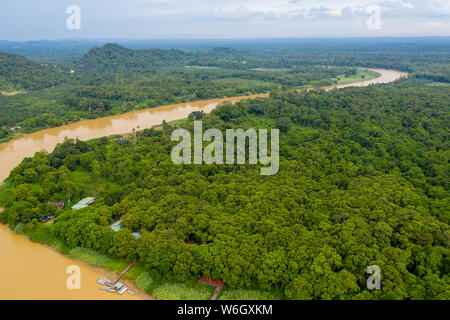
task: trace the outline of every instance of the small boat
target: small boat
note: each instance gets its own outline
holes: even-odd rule
[[[105,285],[106,283],[105,279],[100,278],[95,281],[100,284]]]
[[[117,292],[121,295],[127,291],[128,289],[128,287],[126,286],[124,286]]]
[[[124,284],[120,282],[117,283],[113,286],[118,289],[116,290],[118,290],[124,286]]]
[[[131,295],[135,295],[133,294],[135,293],[130,290],[128,290],[128,293]]]
[[[102,279],[105,281],[105,284],[109,283],[113,282],[112,281],[106,278]]]
[[[102,287],[98,289],[102,290],[107,290],[110,288],[108,287]]]
[[[109,288],[109,286],[106,290],[106,291],[114,293],[112,292],[116,292],[116,290],[112,288]]]

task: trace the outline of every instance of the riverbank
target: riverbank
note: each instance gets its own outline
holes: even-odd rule
[[[57,126],[43,127],[43,126],[32,128],[20,129],[12,135],[6,138],[0,139],[0,144],[19,138],[25,135],[48,129],[57,128],[80,122],[116,116],[132,112],[162,107],[163,106],[147,107],[146,106],[123,112],[115,112],[109,115],[102,115],[100,114],[92,118],[84,119],[77,121],[68,121],[61,125]],[[375,71],[377,69],[363,68],[357,68],[357,74],[346,77],[344,75],[334,78],[328,79],[333,86],[338,85],[342,85],[375,79],[381,76],[381,74]],[[268,92],[261,92],[248,95],[213,98],[205,100],[188,100],[179,104],[188,103],[194,103],[211,100],[211,101],[219,99],[234,99],[238,97],[244,99],[247,97],[251,98],[255,96],[268,95]],[[305,85],[304,87],[292,88],[301,90],[306,89],[315,89],[322,88],[319,86]],[[0,92],[6,96],[11,96],[19,94],[27,94],[27,92]]]
[[[23,226],[10,231],[6,225],[0,225],[0,242],[9,243],[2,238],[2,232],[5,228],[9,237],[32,247],[33,252],[33,256],[40,256],[42,251],[46,251],[44,264],[55,255],[72,264],[81,268],[82,291],[66,291],[56,297],[52,295],[46,296],[47,292],[40,291],[27,292],[28,296],[17,298],[16,293],[6,292],[0,293],[0,299],[50,299],[55,300],[80,299],[79,295],[83,294],[82,299],[111,299],[118,300],[122,299],[161,300],[208,300],[214,292],[213,287],[198,283],[194,280],[184,283],[170,282],[148,273],[145,265],[138,262],[121,280],[135,295],[131,296],[127,294],[121,296],[98,290],[101,286],[96,283],[94,279],[103,278],[115,279],[120,272],[128,265],[130,261],[114,258],[98,253],[93,250],[79,247],[72,249],[68,248],[62,241],[52,236],[46,230],[46,224],[38,224],[34,230],[24,230]],[[281,294],[272,292],[245,289],[239,290],[224,288],[218,300],[273,300],[282,299]],[[60,288],[69,276],[62,272],[68,267],[60,268],[59,263],[52,266],[54,273],[51,277],[37,279],[54,285],[56,279]],[[37,260],[32,271],[41,270],[42,260]],[[96,293],[101,294],[99,298]],[[35,294],[40,295],[35,298]]]
[[[332,82],[337,85],[342,85],[361,81],[374,79],[379,77],[382,75],[373,69],[359,68],[358,67],[356,74],[347,77],[343,76],[339,76],[331,79]]]
[[[17,139],[24,136],[27,133],[24,133],[18,132],[4,138],[0,139],[0,146],[3,143],[5,143],[12,140]]]
[[[50,296],[46,297],[46,292],[38,291],[38,296],[34,297],[34,291],[25,293],[29,296],[25,299],[79,299],[90,294],[92,299],[103,299],[134,300],[138,299],[147,300],[152,300],[156,299],[142,290],[135,284],[135,279],[131,276],[124,277],[121,281],[127,285],[135,295],[126,294],[121,296],[114,294],[100,291],[100,286],[94,280],[106,277],[110,279],[116,278],[122,267],[125,263],[118,263],[116,270],[111,270],[97,265],[89,259],[82,259],[71,253],[72,250],[68,249],[61,241],[53,239],[49,241],[32,239],[33,234],[23,233],[14,232],[8,232],[10,235],[9,239],[1,238],[6,243],[10,242],[19,243],[24,242],[33,244],[33,250],[39,249],[39,253],[45,252],[44,257],[60,256],[63,258],[63,262],[67,262],[71,265],[77,265],[80,269],[82,288],[81,286],[82,295],[76,290],[66,290],[65,294],[59,293],[57,297]],[[58,287],[65,285],[65,282],[69,275],[65,273],[66,268],[62,267],[58,267],[58,271],[53,265],[53,269],[56,271],[53,276],[58,278]],[[22,299],[22,292],[20,297],[16,297],[17,291],[12,289],[12,293],[7,291],[5,298],[0,291],[0,299]],[[31,275],[34,269],[40,269],[40,261],[34,261],[33,270],[26,272]],[[41,280],[54,285],[55,279],[43,278]],[[9,231],[8,225],[0,225],[0,229],[5,228]],[[95,290],[100,292],[98,297]],[[91,296],[93,292],[96,296]],[[26,273],[22,276],[26,277]],[[3,211],[1,207],[0,212]]]
[[[101,270],[94,270],[79,261],[74,260],[47,245],[30,241],[28,237],[11,232],[6,225],[0,225],[0,241],[2,248],[0,262],[3,276],[0,300],[19,300],[23,299],[36,300],[46,299],[51,300],[71,300],[86,299],[101,300],[105,299],[136,300],[142,296],[122,295],[124,296],[115,295],[99,290],[99,285],[95,282],[98,278],[103,277],[108,273]],[[69,276],[67,272],[68,266],[77,265],[80,269],[81,288],[77,290],[69,290],[66,284]]]
[[[159,124],[164,120],[168,122],[184,118],[194,111],[210,112],[220,103],[225,101],[236,102],[244,99],[260,97],[267,97],[268,93],[258,95],[209,100],[165,106],[129,112],[120,115],[73,123],[65,126],[48,129],[33,133],[0,145],[0,157],[2,164],[0,168],[0,182],[7,178],[10,171],[26,157],[32,157],[34,153],[43,149],[50,151],[66,137],[75,139],[88,140],[99,137],[130,132],[136,128],[144,129]],[[5,297],[5,299],[17,297],[27,299],[34,294],[42,299],[55,299],[73,298],[65,286],[65,281],[69,275],[65,274],[66,266],[74,261],[40,244],[33,243],[22,237],[22,241],[5,241],[0,239],[3,256],[0,260],[0,272],[11,276],[4,280],[5,288],[11,288],[10,294],[8,290],[3,290],[0,294],[0,298]],[[148,286],[156,297],[175,298],[186,298],[193,297],[201,299],[208,297],[206,289],[193,285],[162,283],[155,284],[156,280],[142,273],[146,283],[153,283]],[[382,70],[381,76],[371,81],[367,80],[357,82],[352,85],[367,85],[373,83],[386,83],[400,78],[404,73],[388,70]],[[84,299],[112,299],[113,295],[99,291],[93,275],[93,282],[85,285],[87,289],[80,298]],[[265,295],[249,290],[236,292],[225,290],[221,297],[236,297],[259,298]],[[7,239],[14,234],[6,226],[0,226],[0,237]],[[53,255],[44,252],[36,254],[42,250],[53,251]],[[140,274],[135,276],[135,281],[139,283]],[[49,288],[48,296],[46,291],[42,293],[42,288]],[[337,88],[340,86],[332,86],[323,89]],[[21,259],[14,259],[19,255]]]

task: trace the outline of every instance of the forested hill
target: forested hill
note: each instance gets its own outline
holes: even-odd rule
[[[0,216],[0,221],[32,235],[38,241],[61,241],[72,250],[82,246],[101,254],[132,260],[140,256],[140,264],[150,276],[145,291],[156,295],[166,286],[160,282],[173,281],[178,289],[171,291],[171,297],[182,298],[180,283],[194,283],[200,274],[226,280],[225,290],[235,289],[241,297],[261,298],[247,289],[266,291],[288,299],[450,299],[449,139],[448,126],[449,104],[447,87],[420,88],[409,86],[409,80],[394,84],[329,91],[272,93],[270,98],[245,100],[234,105],[224,104],[208,115],[196,114],[189,118],[202,118],[204,128],[269,128],[280,128],[280,170],[275,176],[261,176],[257,165],[174,165],[169,157],[174,144],[170,138],[174,126],[164,124],[161,132],[147,129],[131,136],[129,142],[105,138],[87,142],[66,140],[51,154],[41,152],[25,160],[11,172],[6,184],[0,188],[0,202],[6,209]],[[96,205],[74,212],[67,204],[65,210],[56,210],[48,201],[75,202],[93,194],[97,194]],[[382,290],[366,290],[367,268],[370,264],[381,267]],[[120,218],[125,228],[115,234],[108,225]],[[37,217],[59,215],[52,224],[38,224]],[[180,124],[192,131],[193,124],[190,120]],[[142,237],[136,240],[131,233],[140,231]]]
[[[174,68],[189,65],[194,66],[217,67],[232,69],[248,69],[252,67],[261,67],[271,60],[270,55],[262,57],[257,54],[225,47],[219,47],[209,50],[205,50],[185,52],[180,50],[172,49],[145,49],[133,50],[114,43],[109,43],[101,47],[92,48],[90,51],[80,58],[77,65],[81,70],[89,72],[111,72],[115,73],[144,72],[153,71],[159,67],[169,67]],[[283,63],[278,58],[273,66],[277,67],[282,67]]]
[[[172,49],[167,50],[157,49],[152,49],[132,50],[116,44],[109,43],[101,47],[96,47],[92,49],[81,58],[77,65],[83,70],[98,72],[125,72],[148,71],[155,67],[168,66],[183,66],[187,59],[186,55],[183,51]]]
[[[167,104],[264,92],[322,86],[366,79],[375,75],[358,71],[357,67],[375,67],[401,70],[410,72],[410,78],[418,78],[417,85],[448,87],[450,80],[450,62],[448,52],[449,45],[447,39],[440,39],[435,47],[420,41],[406,46],[401,43],[369,47],[351,43],[339,48],[328,41],[319,46],[307,46],[267,48],[238,48],[222,47],[198,49],[134,49],[111,43],[93,48],[78,60],[62,65],[37,63],[15,54],[0,54],[0,91],[27,91],[26,95],[0,95],[0,126],[21,126],[23,131],[30,131],[76,121],[121,113],[128,111]],[[5,129],[0,134],[0,139],[13,136]]]
[[[49,87],[57,85],[65,81],[69,78],[70,70],[58,65],[50,64],[42,64],[29,60],[24,57],[19,55],[0,52],[0,90],[4,91],[25,90],[35,90]]]

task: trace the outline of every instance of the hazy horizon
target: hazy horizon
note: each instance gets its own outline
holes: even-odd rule
[[[405,36],[333,36],[289,37],[259,37],[237,38],[228,37],[224,38],[208,37],[188,37],[184,38],[180,37],[143,38],[123,37],[100,37],[96,38],[74,37],[52,38],[22,39],[24,40],[11,40],[0,37],[0,41],[14,43],[39,42],[63,42],[78,41],[82,42],[115,41],[145,42],[160,41],[178,41],[182,42],[195,41],[252,41],[275,40],[291,40],[293,41],[308,40],[367,40],[371,39],[373,40],[417,39],[434,39],[432,38],[441,39],[450,38],[450,35],[409,35]]]
[[[435,0],[371,0],[341,1],[321,0],[317,1],[303,0],[249,0],[245,1],[227,0],[222,1],[204,0],[183,1],[179,0],[99,0],[94,2],[87,0],[42,0],[38,2],[29,0],[4,0],[0,14],[0,39],[11,41],[28,41],[76,39],[130,39],[134,40],[189,39],[219,39],[328,38],[397,37],[450,36],[450,2]]]

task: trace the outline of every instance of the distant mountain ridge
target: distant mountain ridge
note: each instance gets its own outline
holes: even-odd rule
[[[103,72],[128,72],[150,70],[155,67],[170,66],[180,66],[185,64],[188,60],[188,55],[181,50],[171,49],[143,49],[135,50],[127,48],[117,44],[109,43],[101,47],[94,47],[85,54],[81,58],[77,64],[80,68],[86,71]]]

